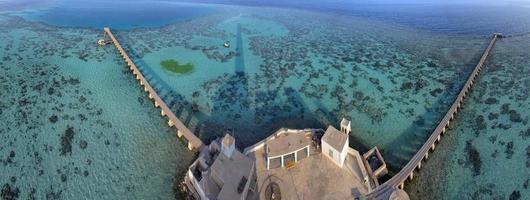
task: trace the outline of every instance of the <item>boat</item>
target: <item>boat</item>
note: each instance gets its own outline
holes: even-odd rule
[[[111,42],[103,39],[99,39],[97,42],[99,44],[97,45],[104,46],[110,43]]]
[[[223,46],[226,48],[229,48],[230,46],[229,42],[227,41],[226,41]]]

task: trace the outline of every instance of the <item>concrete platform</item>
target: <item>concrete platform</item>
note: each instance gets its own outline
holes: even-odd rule
[[[368,193],[368,183],[365,184],[361,177],[364,177],[361,169],[364,167],[355,156],[361,157],[360,155],[348,154],[345,166],[341,168],[329,159],[321,154],[320,149],[317,149],[313,146],[311,150],[311,155],[299,161],[294,167],[287,169],[284,167],[279,167],[267,170],[266,165],[267,160],[263,148],[248,154],[256,159],[256,170],[257,186],[256,191],[259,195],[259,199],[267,199],[265,192],[268,185],[273,182],[279,184],[281,195],[281,199],[343,199],[352,199]]]

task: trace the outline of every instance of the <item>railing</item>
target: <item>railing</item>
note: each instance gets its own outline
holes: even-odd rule
[[[273,134],[264,139],[257,143],[244,149],[243,154],[248,155],[248,154],[257,150],[263,147],[264,146],[266,141],[269,141],[274,139],[282,134],[289,133],[299,133],[306,132],[311,133],[309,132],[324,131],[321,129],[311,129],[309,128],[300,130],[298,129],[293,129],[281,128]]]
[[[168,125],[171,127],[175,126],[177,129],[177,134],[179,138],[183,136],[188,142],[188,147],[191,151],[194,148],[200,148],[203,146],[203,142],[184,125],[175,115],[165,103],[158,95],[154,89],[150,85],[141,72],[127,54],[108,27],[105,27],[104,30],[111,39],[114,45],[118,51],[125,61],[125,62],[132,72],[136,77],[140,84],[140,85],[144,87],[144,91],[148,93],[150,99],[154,100],[155,107],[159,107],[161,110],[161,115],[169,117]]]
[[[398,187],[403,188],[407,178],[412,179],[413,177],[414,170],[421,167],[421,163],[424,158],[427,159],[428,155],[430,149],[434,150],[436,142],[440,140],[442,134],[445,133],[446,129],[449,125],[450,121],[453,120],[470,89],[473,85],[483,66],[486,60],[494,46],[497,39],[503,35],[494,32],[492,39],[483,54],[479,62],[469,77],[455,100],[449,110],[428,139],[407,164],[395,175],[389,180],[388,180],[366,196],[371,199],[386,199],[395,188]]]

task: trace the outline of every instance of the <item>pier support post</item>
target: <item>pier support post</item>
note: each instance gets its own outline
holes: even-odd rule
[[[148,95],[151,100],[154,100],[154,106],[157,108],[161,108],[160,114],[167,117],[169,113],[172,118],[168,118],[167,123],[169,127],[175,127],[177,122],[180,125],[177,128],[177,136],[187,142],[187,146],[189,150],[193,150],[197,148],[201,148],[203,145],[202,141],[192,132],[182,124],[182,122],[177,118],[176,118],[172,112],[158,94],[155,90],[149,83],[146,77],[142,73],[137,67],[120,44],[114,37],[114,36],[108,27],[105,27],[104,30],[111,39],[115,47],[118,51],[120,56],[123,58],[124,62],[131,72],[136,79],[143,88]],[[186,132],[186,137],[185,135],[183,139],[184,131]],[[182,129],[183,131],[179,130],[178,128]]]
[[[402,182],[399,186],[399,188],[403,190],[404,188],[404,182]]]
[[[422,167],[422,165],[421,160],[418,164],[418,169],[421,169]]]
[[[429,155],[428,151],[425,155],[425,159],[428,159]]]
[[[411,172],[411,174],[409,176],[409,180],[412,181],[413,179],[413,172]]]
[[[437,141],[438,142],[440,142],[441,138],[440,134],[439,136],[438,134]]]
[[[431,147],[431,150],[434,151],[435,149],[435,144],[433,143]]]
[[[177,136],[180,138],[182,138],[183,135],[181,131],[179,130],[177,130]]]

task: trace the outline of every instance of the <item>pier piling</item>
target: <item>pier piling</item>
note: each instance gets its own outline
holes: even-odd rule
[[[176,116],[170,109],[167,105],[159,96],[156,92],[150,85],[143,75],[134,63],[130,58],[117,40],[114,35],[108,27],[105,27],[104,30],[111,39],[114,45],[124,60],[127,65],[131,69],[132,73],[139,82],[140,85],[144,87],[144,92],[147,92],[150,99],[154,101],[155,107],[160,108],[162,116],[166,116],[169,118],[168,125],[170,127],[176,127],[179,138],[184,137],[188,144],[188,149],[192,150],[195,148],[200,148],[203,146],[203,142],[179,120]]]
[[[397,188],[403,189],[406,180],[408,179],[412,180],[413,176],[413,172],[416,168],[420,169],[422,160],[424,159],[428,159],[429,155],[429,150],[435,151],[435,143],[441,141],[441,134],[445,132],[451,122],[460,109],[465,97],[467,96],[475,81],[483,67],[498,38],[501,38],[501,34],[495,32],[488,46],[485,50],[478,63],[470,75],[450,108],[446,114],[441,120],[438,125],[424,144],[405,166],[395,175],[390,179],[370,192],[367,196],[370,199],[387,199],[393,191]]]

